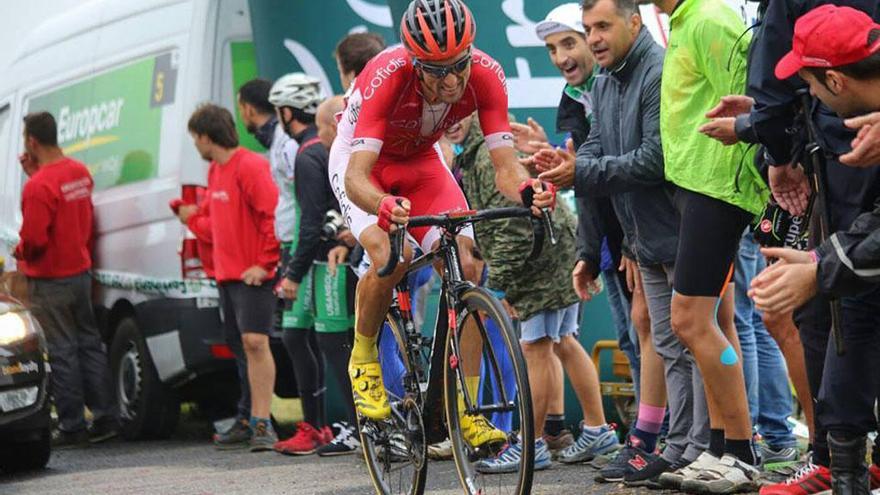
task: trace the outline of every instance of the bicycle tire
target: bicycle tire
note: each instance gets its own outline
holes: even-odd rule
[[[387,475],[389,464],[394,461],[387,461],[382,458],[383,452],[383,447],[375,443],[373,437],[367,433],[368,429],[376,426],[375,422],[365,420],[359,416],[359,426],[358,430],[365,462],[377,495],[423,495],[425,488],[427,469],[427,446],[423,440],[421,444],[421,457],[422,461],[420,466],[413,465],[412,473],[404,486],[402,476],[396,488]],[[412,373],[413,366],[406,352],[400,352],[404,347],[404,342],[403,322],[390,311],[385,319],[389,325],[396,344],[400,358],[407,373]],[[422,401],[420,396],[415,402],[421,408]],[[398,398],[389,394],[389,401],[393,402]],[[422,435],[424,439],[424,427],[422,422]],[[419,409],[419,421],[422,421],[421,413]],[[412,445],[408,444],[407,448],[412,449]],[[389,384],[385,384],[387,389]]]
[[[444,400],[454,459],[460,483],[466,494],[474,495],[490,495],[499,494],[525,495],[531,493],[534,471],[535,443],[529,440],[534,437],[534,430],[530,392],[526,365],[512,323],[499,301],[483,288],[474,287],[463,291],[460,301],[463,308],[456,317],[457,329],[469,316],[482,314],[495,321],[504,347],[510,358],[516,383],[516,407],[519,423],[519,438],[528,440],[522,441],[522,460],[514,477],[507,474],[483,474],[478,472],[470,450],[462,436],[458,411],[458,397],[459,383],[456,371],[450,363],[450,345],[455,337],[455,332],[450,328],[445,347]],[[481,332],[484,337],[484,346],[492,346],[491,339],[486,339],[485,322],[480,317]],[[497,362],[490,359],[488,366],[497,368]],[[509,433],[510,440],[515,441],[514,435]],[[511,480],[505,482],[501,477]],[[488,370],[493,372],[501,370]]]

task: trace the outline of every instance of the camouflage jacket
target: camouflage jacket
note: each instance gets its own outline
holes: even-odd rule
[[[571,211],[563,203],[559,203],[552,217],[559,243],[554,247],[546,237],[540,258],[531,263],[527,259],[532,250],[533,232],[529,219],[521,218],[481,222],[475,225],[476,240],[481,252],[489,267],[487,287],[505,292],[507,301],[517,310],[521,319],[526,320],[543,310],[560,309],[577,302],[578,298],[571,285],[571,269],[575,263],[575,239],[576,221]],[[455,159],[455,167],[461,171],[463,189],[471,207],[477,209],[518,206],[498,192],[495,182],[495,172],[483,135],[475,119],[467,137],[462,144],[463,150]]]

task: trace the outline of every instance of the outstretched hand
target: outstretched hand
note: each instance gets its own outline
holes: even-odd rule
[[[536,167],[540,172],[539,179],[552,183],[558,188],[567,188],[573,186],[574,182],[576,166],[576,158],[572,140],[566,142],[566,150],[559,149],[555,150],[541,150],[542,157],[540,159],[536,154]]]
[[[854,167],[869,167],[880,165],[880,112],[875,112],[866,115],[845,120],[845,125],[852,129],[858,129],[857,137],[852,141],[852,151],[840,156],[840,160],[843,164]]]
[[[718,141],[727,146],[735,144],[739,141],[735,131],[735,118],[731,117],[722,117],[720,118],[714,118],[698,128],[698,132]]]
[[[541,145],[548,143],[547,135],[543,127],[536,121],[533,118],[529,117],[526,124],[517,123],[515,122],[511,123],[511,127],[514,137],[514,144],[516,149],[521,152],[530,155],[541,149]]]
[[[804,171],[800,166],[794,167],[787,165],[769,166],[769,183],[773,197],[780,206],[794,216],[802,216],[806,211],[812,191]]]
[[[735,117],[742,114],[751,112],[755,102],[753,98],[743,95],[729,95],[721,98],[718,104],[709,111],[705,116],[710,119],[731,117]]]

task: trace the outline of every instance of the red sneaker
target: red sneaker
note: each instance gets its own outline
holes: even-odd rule
[[[830,493],[831,489],[831,472],[827,467],[810,464],[806,464],[790,478],[780,483],[765,486],[760,489],[759,495],[812,495],[824,492]]]
[[[331,428],[325,425],[320,431],[322,437],[321,442],[322,446],[327,444],[331,442],[335,437]]]
[[[880,488],[880,466],[874,463],[873,462],[869,467],[870,487],[871,491]]]
[[[315,453],[316,449],[324,444],[324,435],[321,431],[317,430],[309,424],[305,422],[300,422],[297,426],[297,430],[294,436],[286,440],[277,442],[273,447],[276,452],[288,455],[307,455]]]

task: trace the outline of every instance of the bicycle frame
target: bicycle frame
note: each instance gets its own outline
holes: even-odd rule
[[[446,437],[446,429],[443,413],[443,380],[445,348],[449,327],[449,319],[445,317],[452,301],[451,293],[458,293],[473,285],[464,279],[458,248],[456,232],[443,232],[438,248],[415,259],[407,269],[406,274],[396,286],[397,296],[392,303],[391,311],[404,323],[401,338],[415,369],[411,370],[418,376],[407,376],[405,380],[407,392],[420,397],[423,392],[422,416],[427,444],[442,442]],[[440,301],[433,337],[424,337],[414,324],[407,276],[427,266],[433,266],[437,260],[443,260],[444,270]],[[423,391],[420,385],[427,370],[419,369],[424,361],[429,363],[430,374],[427,378],[427,388]],[[431,348],[430,353],[424,360],[421,353],[429,344]]]
[[[461,483],[468,493],[481,493],[474,483],[482,485],[474,466],[475,460],[496,456],[507,445],[518,442],[519,435],[529,438],[533,435],[531,403],[525,364],[517,344],[515,334],[501,304],[486,291],[477,287],[465,278],[457,237],[465,226],[479,221],[508,218],[531,218],[534,232],[533,256],[538,257],[544,242],[545,226],[550,221],[548,212],[544,212],[543,219],[534,218],[530,208],[507,207],[478,211],[462,211],[433,216],[414,217],[391,234],[388,264],[377,269],[378,276],[401,275],[396,266],[403,260],[407,227],[440,227],[441,233],[437,247],[409,263],[402,277],[394,285],[396,292],[386,316],[394,342],[393,350],[385,347],[386,356],[396,357],[399,352],[405,360],[405,367],[394,367],[394,381],[391,418],[380,421],[360,420],[365,457],[375,486],[382,493],[398,492],[388,486],[385,480],[399,476],[402,482],[405,476],[412,493],[423,493],[427,463],[427,446],[450,438]],[[414,324],[408,275],[429,266],[435,267],[442,261],[442,279],[439,309],[432,336],[426,338]],[[473,447],[463,436],[462,417],[498,413],[510,413],[510,422],[518,410],[521,432],[517,434],[508,423],[502,435]],[[518,493],[527,493],[532,481],[531,465],[535,452],[529,443],[523,449],[524,462],[515,479]],[[479,393],[469,390],[470,378],[465,376],[464,365],[469,372],[488,373],[492,383],[491,399],[480,400]],[[407,459],[414,470],[392,468],[393,455]],[[488,316],[498,324],[497,335],[486,326]],[[507,384],[503,369],[515,374],[513,384]],[[464,328],[473,329],[467,331],[467,353],[462,353]],[[520,392],[523,400],[515,400]],[[550,241],[556,243],[551,232]]]
[[[412,363],[419,367],[423,361],[420,354],[427,345],[427,341],[431,341],[431,350],[427,359],[430,369],[422,407],[422,416],[427,444],[440,442],[446,438],[446,428],[443,415],[443,386],[446,352],[445,348],[449,330],[457,331],[457,316],[461,310],[460,295],[475,285],[465,279],[458,250],[457,236],[465,222],[459,223],[450,220],[445,226],[437,248],[413,260],[396,288],[397,294],[390,311],[404,323],[401,338]],[[432,338],[426,338],[414,327],[407,275],[428,266],[432,266],[439,260],[443,260],[443,271],[440,304]],[[508,397],[503,385],[499,387],[500,395],[497,402],[487,405],[476,405],[477,397],[471,398],[465,383],[463,373],[456,372],[467,414],[486,414],[514,410],[515,404]],[[408,376],[405,380],[407,392],[420,397],[420,386],[425,370],[415,369],[416,376]],[[503,384],[498,360],[493,348],[489,345],[487,355],[497,384]],[[460,336],[457,332],[451,346],[449,360],[455,370],[460,362]],[[392,243],[398,243],[392,250],[392,257],[403,252],[402,246],[406,229],[401,229],[392,234]],[[486,342],[489,338],[484,325],[478,325],[481,339]]]

